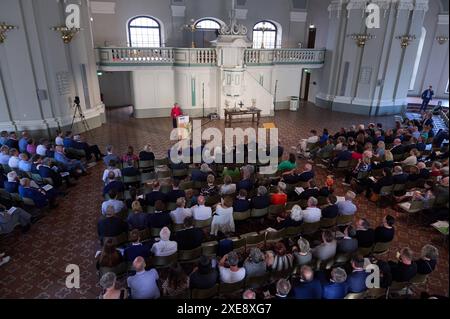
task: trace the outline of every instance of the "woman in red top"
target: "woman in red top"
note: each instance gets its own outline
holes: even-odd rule
[[[177,128],[177,117],[181,116],[183,114],[181,109],[178,103],[175,103],[171,111],[171,116],[173,120],[173,128]]]
[[[282,182],[279,182],[277,188],[277,193],[271,195],[271,204],[274,205],[285,205],[287,202],[287,196],[285,192],[286,188],[286,184]]]
[[[127,163],[125,162],[131,161],[135,162],[139,161],[139,157],[138,156],[134,154],[134,148],[132,146],[128,146],[127,153],[122,156],[122,162]]]

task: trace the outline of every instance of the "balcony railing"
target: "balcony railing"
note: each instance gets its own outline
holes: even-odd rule
[[[244,55],[244,59],[245,63],[249,65],[286,64],[323,64],[325,56],[325,49],[246,49]]]
[[[217,65],[217,52],[215,48],[149,48],[115,47],[103,47],[97,48],[98,56],[98,64],[101,66],[150,66],[154,65],[197,66],[212,66]],[[246,49],[244,53],[244,64],[249,65],[297,64],[323,64],[325,56],[325,49]]]
[[[215,65],[217,61],[217,57],[216,50],[212,48],[144,48],[119,47],[107,47],[103,48],[97,48],[98,54],[98,64],[102,66],[147,65],[177,65],[181,66],[200,65]]]

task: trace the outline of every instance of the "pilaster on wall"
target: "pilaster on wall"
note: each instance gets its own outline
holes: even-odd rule
[[[395,113],[400,112],[405,103],[417,50],[425,14],[428,9],[428,0],[401,0],[395,2],[384,0],[370,1],[380,6],[380,29],[368,29],[365,23],[366,17],[365,11],[368,1],[362,0],[350,0],[348,1],[332,1],[328,8],[330,21],[327,45],[327,57],[325,67],[323,71],[321,89],[316,98],[316,104],[339,111],[371,115]],[[358,46],[351,35],[361,35],[368,34],[372,36],[363,46]],[[401,36],[416,36],[405,48],[401,46]]]

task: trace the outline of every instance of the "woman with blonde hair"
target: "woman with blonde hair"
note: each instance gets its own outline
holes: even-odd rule
[[[277,230],[289,227],[296,227],[301,225],[302,223],[303,216],[301,207],[298,205],[294,205],[291,210],[290,217],[289,215],[286,219],[280,218],[282,217],[277,217],[277,224],[275,225],[275,229],[278,229]]]
[[[148,218],[147,214],[143,212],[143,209],[140,202],[136,200],[132,202],[131,207],[132,211],[129,215],[127,219],[128,224],[130,230],[136,229],[139,230],[143,230],[147,228],[148,226]]]
[[[220,195],[225,196],[223,195],[228,195],[232,194],[236,192],[236,184],[232,183],[232,178],[230,175],[226,175],[223,180],[224,180],[224,184],[221,186],[220,191]]]

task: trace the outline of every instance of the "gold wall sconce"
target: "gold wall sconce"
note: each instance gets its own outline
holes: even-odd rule
[[[65,44],[69,44],[72,40],[75,35],[82,29],[78,28],[69,28],[65,26],[60,26],[56,27],[50,28],[55,31],[59,31],[61,34],[61,38]]]
[[[364,47],[367,41],[373,39],[377,37],[375,35],[367,34],[351,34],[350,36],[356,43],[358,47]]]
[[[4,22],[1,22],[0,25],[0,44],[5,42],[6,38],[6,32],[16,29],[18,29],[18,27],[17,26],[9,25]]]
[[[447,36],[437,36],[436,39],[440,45],[442,45],[446,43],[449,39],[449,37]]]
[[[408,47],[410,43],[416,39],[416,36],[414,35],[402,35],[404,36],[399,36],[395,38],[400,39],[401,43],[401,48],[404,49]]]

